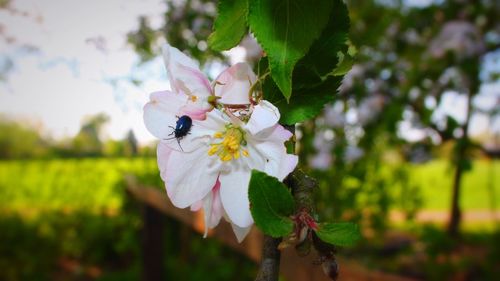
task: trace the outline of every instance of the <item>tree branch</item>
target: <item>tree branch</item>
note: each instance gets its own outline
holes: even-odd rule
[[[281,253],[278,249],[278,246],[281,242],[282,238],[274,238],[265,234],[264,239],[261,264],[255,281],[277,281],[279,276],[279,270]]]

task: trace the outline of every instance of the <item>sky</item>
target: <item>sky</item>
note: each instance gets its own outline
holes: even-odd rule
[[[8,10],[0,9],[0,68],[10,64],[5,58],[10,57],[13,63],[5,82],[0,82],[0,113],[17,117],[42,126],[42,130],[56,138],[76,135],[84,117],[105,111],[112,119],[106,129],[109,138],[121,139],[131,128],[142,143],[154,139],[146,130],[142,121],[142,106],[148,101],[148,93],[158,90],[163,90],[169,87],[161,57],[138,67],[139,58],[126,42],[126,33],[137,28],[139,15],[149,16],[152,26],[164,24],[162,15],[167,7],[163,0],[108,0],[104,1],[94,0],[85,1],[75,0],[56,1],[52,0],[16,0],[11,3]],[[144,82],[139,87],[129,82],[130,76]]]
[[[142,107],[148,100],[149,92],[169,89],[161,54],[150,62],[139,65],[139,58],[126,40],[126,34],[137,28],[139,16],[147,16],[153,27],[163,26],[163,14],[167,8],[163,0],[87,0],[13,0],[8,9],[0,9],[0,71],[11,66],[4,81],[0,80],[0,114],[17,117],[39,127],[42,131],[54,138],[72,137],[77,133],[85,117],[103,112],[112,118],[105,129],[108,138],[122,139],[131,128],[141,143],[147,143],[155,139],[145,128],[142,118]],[[436,114],[450,114],[459,120],[465,118],[465,98],[450,92]],[[477,102],[487,105],[495,104],[500,95],[500,82],[484,87]],[[472,120],[471,133],[479,133],[491,126],[484,117],[477,115]],[[427,5],[433,1],[407,0],[412,5]],[[244,57],[236,49],[231,58],[232,63],[241,60],[234,57]],[[139,86],[131,83],[131,78],[143,82]],[[500,58],[495,63],[489,67],[500,68]],[[500,127],[497,121],[494,125]]]

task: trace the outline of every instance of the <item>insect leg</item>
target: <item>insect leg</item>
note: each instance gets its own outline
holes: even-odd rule
[[[180,144],[180,138],[177,138],[177,141],[180,148],[183,153],[184,151],[181,145]]]

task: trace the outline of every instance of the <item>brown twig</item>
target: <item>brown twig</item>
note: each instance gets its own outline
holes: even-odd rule
[[[281,242],[282,238],[274,238],[270,236],[265,235],[264,238],[262,258],[258,274],[255,281],[277,281],[279,276],[279,269],[280,263],[281,253],[278,249],[278,246]]]

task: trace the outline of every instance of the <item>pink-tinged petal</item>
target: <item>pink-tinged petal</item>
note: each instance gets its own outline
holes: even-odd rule
[[[218,76],[214,83],[215,95],[221,97],[219,101],[224,104],[250,104],[249,95],[249,90],[256,80],[256,76],[249,65],[245,63],[238,63],[227,69]]]
[[[275,125],[275,127],[271,128],[264,133],[259,134],[258,139],[254,136],[247,139],[248,144],[248,148],[252,161],[248,161],[249,166],[251,169],[255,169],[266,172],[268,174],[277,178],[281,181],[296,167],[298,160],[297,156],[289,154],[287,154],[284,142],[291,136],[290,132],[286,130],[280,125]]]
[[[167,42],[166,44],[164,44],[162,49],[165,65],[168,66],[172,63],[176,63],[182,65],[195,69],[198,69],[199,67],[198,63],[186,55],[178,49],[169,45]]]
[[[221,195],[222,204],[231,222],[242,228],[248,227],[254,222],[250,212],[250,206],[248,198],[248,187],[251,174],[250,170],[243,168],[238,168],[240,169],[233,170],[227,173],[225,172],[221,173],[219,179],[221,183],[220,195]]]
[[[150,95],[150,101],[144,107],[144,114],[143,116],[146,127],[154,136],[161,139],[168,138],[172,130],[169,126],[175,126],[177,120],[176,116],[183,105],[185,101],[185,97],[171,92],[155,92]]]
[[[293,136],[293,134],[282,126],[278,124],[274,126],[258,133],[259,134],[252,135],[252,138],[262,141],[280,142],[283,143],[288,140]]]
[[[172,151],[169,159],[166,171],[166,185],[167,193],[173,204],[179,208],[185,208],[203,199],[212,189],[215,184],[219,172],[218,163],[208,157],[206,149],[199,149],[189,153],[185,153],[176,151]]]
[[[207,110],[202,108],[191,102],[189,102],[189,103],[182,107],[181,110],[181,114],[190,116],[193,120],[205,120],[206,118],[206,116]]]
[[[218,178],[212,190],[203,200],[204,204],[203,205],[205,221],[205,232],[204,237],[206,237],[208,230],[217,226],[224,212],[220,196],[220,182]]]
[[[280,168],[278,175],[278,179],[282,180],[283,179],[287,176],[294,170],[298,163],[298,155],[286,154],[281,163]]]
[[[276,125],[280,118],[280,114],[278,109],[268,101],[262,100],[258,105],[254,107],[252,114],[248,122],[245,127],[252,135],[256,135],[263,131],[272,127]]]
[[[190,206],[190,210],[194,212],[199,211],[203,206],[204,202],[205,201],[202,200],[198,201],[194,203]]]
[[[205,76],[199,69],[197,64],[191,59],[177,49],[167,44],[163,47],[164,60],[171,86],[174,91],[178,93],[183,93],[194,98],[191,100],[204,109],[208,110],[212,108],[205,99],[212,94],[210,84],[208,80]]]
[[[235,235],[237,239],[238,243],[241,243],[248,234],[250,231],[252,227],[252,225],[244,228],[238,226],[234,224],[231,224],[231,226]]]
[[[163,181],[167,180],[166,179],[166,173],[170,156],[173,150],[167,145],[163,143],[159,142],[157,149],[157,161],[160,172],[160,175]]]
[[[228,123],[229,123],[228,118],[221,111],[217,110],[213,110],[213,111],[207,113],[206,115],[206,119],[201,121],[197,120],[193,120],[193,126],[200,127],[198,128],[199,132],[203,132],[203,134],[212,136],[215,132],[223,130]]]

